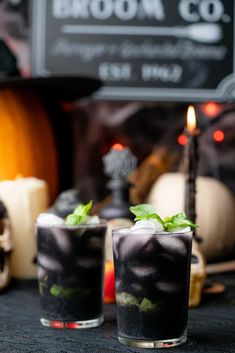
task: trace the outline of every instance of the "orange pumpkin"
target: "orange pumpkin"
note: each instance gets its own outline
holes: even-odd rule
[[[48,117],[43,107],[38,98],[33,92],[24,90],[2,89],[0,92],[0,180],[13,179],[20,174],[25,177],[32,176],[45,180],[49,186],[51,201],[56,197],[58,190],[58,171],[56,147],[53,132]]]

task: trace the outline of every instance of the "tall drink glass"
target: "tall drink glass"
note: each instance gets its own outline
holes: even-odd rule
[[[104,264],[104,247],[106,227],[106,223],[102,221],[98,224],[88,224],[75,226],[57,225],[36,225],[38,268],[38,278],[41,306],[42,311],[41,322],[44,326],[59,328],[86,328],[100,326],[103,322],[103,286]]]
[[[122,343],[133,347],[156,348],[166,348],[183,344],[187,338],[187,328],[190,270],[192,238],[192,232],[182,233],[168,233],[142,234],[134,233],[126,229],[113,230],[113,246],[116,282],[117,315],[118,333],[118,340]]]

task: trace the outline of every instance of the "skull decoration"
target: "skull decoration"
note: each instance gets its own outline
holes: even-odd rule
[[[10,222],[7,211],[3,203],[0,200],[0,290],[3,290],[8,284],[10,280],[10,254],[13,248],[12,235],[11,231]]]
[[[203,289],[206,277],[206,272],[205,261],[199,246],[199,245],[194,238],[193,241],[192,252],[191,269],[190,286],[189,305],[190,307],[194,307],[198,306],[201,300],[202,291]]]

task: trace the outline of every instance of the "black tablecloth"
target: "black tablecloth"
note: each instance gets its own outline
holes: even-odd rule
[[[105,323],[102,327],[94,329],[78,330],[63,330],[44,328],[39,321],[40,314],[39,299],[37,289],[36,281],[13,281],[10,288],[4,293],[0,294],[0,353],[7,353],[114,353],[118,352],[122,353],[141,352],[143,353],[160,350],[135,349],[124,346],[119,343],[116,338],[116,326],[115,305],[105,305]],[[226,292],[218,295],[204,296],[203,301],[199,308],[191,309],[189,313],[188,342],[183,346],[168,350],[177,353],[189,352],[194,353],[235,353],[235,273],[231,273],[211,279],[224,283],[226,287]]]

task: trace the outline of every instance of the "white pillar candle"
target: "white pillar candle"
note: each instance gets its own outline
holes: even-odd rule
[[[11,276],[18,278],[36,278],[36,265],[32,263],[36,253],[36,244],[34,232],[35,230],[35,221],[38,215],[43,212],[48,208],[49,202],[48,187],[46,182],[33,177],[31,178],[18,178],[14,180],[0,182],[0,198],[5,205],[8,211],[11,223],[12,231],[13,235],[14,249],[11,256]]]

